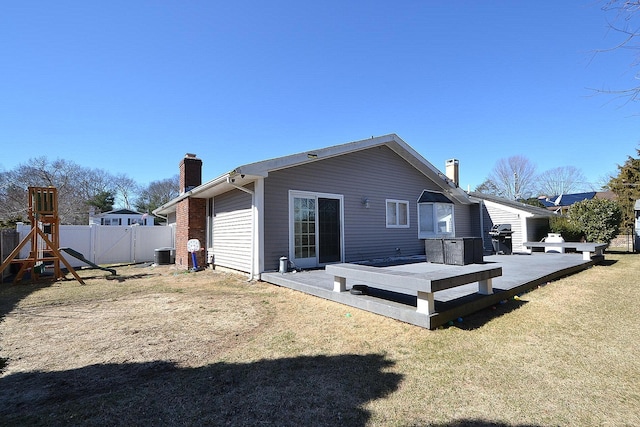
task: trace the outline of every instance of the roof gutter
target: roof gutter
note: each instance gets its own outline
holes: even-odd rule
[[[159,215],[155,212],[158,212],[164,210],[177,204],[188,197],[197,196],[198,194],[224,182],[229,182],[230,177],[232,173],[228,173],[195,188],[182,194],[152,211],[153,215]]]

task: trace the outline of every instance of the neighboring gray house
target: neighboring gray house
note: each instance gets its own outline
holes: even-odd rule
[[[482,214],[480,218],[484,248],[488,251],[492,250],[492,241],[489,232],[494,224],[510,224],[513,232],[512,237],[513,252],[530,252],[530,250],[521,245],[526,241],[539,241],[549,233],[549,219],[558,215],[549,210],[487,194],[473,192],[468,194],[472,201],[479,203]]]
[[[614,200],[617,198],[616,194],[611,191],[598,192],[592,191],[593,192],[576,193],[552,196],[553,197],[539,197],[538,199],[547,209],[563,215],[567,213],[568,209],[574,204],[585,200],[600,199]]]
[[[478,237],[480,233],[480,209],[457,184],[457,161],[448,161],[447,166],[452,172],[449,179],[395,134],[368,139],[240,166],[206,183],[201,182],[202,161],[192,154],[187,154],[180,164],[180,196],[152,212],[168,218],[168,224],[176,223],[176,264],[183,268],[190,268],[191,258],[186,248],[188,239],[198,239],[205,250],[196,254],[199,266],[208,261],[215,265],[245,272],[256,278],[261,272],[278,270],[279,258],[286,256],[296,267],[313,268],[336,262],[348,262],[379,258],[425,254],[422,237]]]

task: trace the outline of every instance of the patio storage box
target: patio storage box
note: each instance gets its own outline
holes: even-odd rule
[[[435,238],[431,239],[425,239],[425,248],[426,260],[427,262],[443,264],[444,262],[444,256],[443,239],[438,239]]]
[[[444,263],[450,265],[464,265],[484,262],[483,261],[483,250],[482,239],[473,237],[464,237],[460,238],[443,239],[444,257]]]
[[[464,265],[476,263],[483,263],[483,244],[481,238],[471,237],[463,237],[459,238],[449,238],[443,239],[441,238],[425,239],[425,253],[427,262],[453,265]]]

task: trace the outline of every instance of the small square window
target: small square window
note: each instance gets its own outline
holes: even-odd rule
[[[409,228],[410,224],[409,219],[409,202],[400,200],[392,200],[388,199],[386,202],[386,228]]]

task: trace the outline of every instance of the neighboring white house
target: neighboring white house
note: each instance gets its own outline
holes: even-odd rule
[[[481,223],[483,242],[486,250],[492,249],[492,240],[489,232],[495,224],[510,224],[512,232],[512,246],[514,252],[531,252],[521,244],[526,241],[540,241],[542,237],[546,236],[550,228],[549,222],[551,217],[558,216],[553,212],[545,209],[487,194],[473,192],[468,194],[472,200],[480,203]]]
[[[127,226],[135,225],[148,226],[154,226],[154,217],[146,213],[142,213],[126,209],[118,209],[98,214],[96,214],[92,211],[90,211],[89,218],[89,225],[104,225]]]

